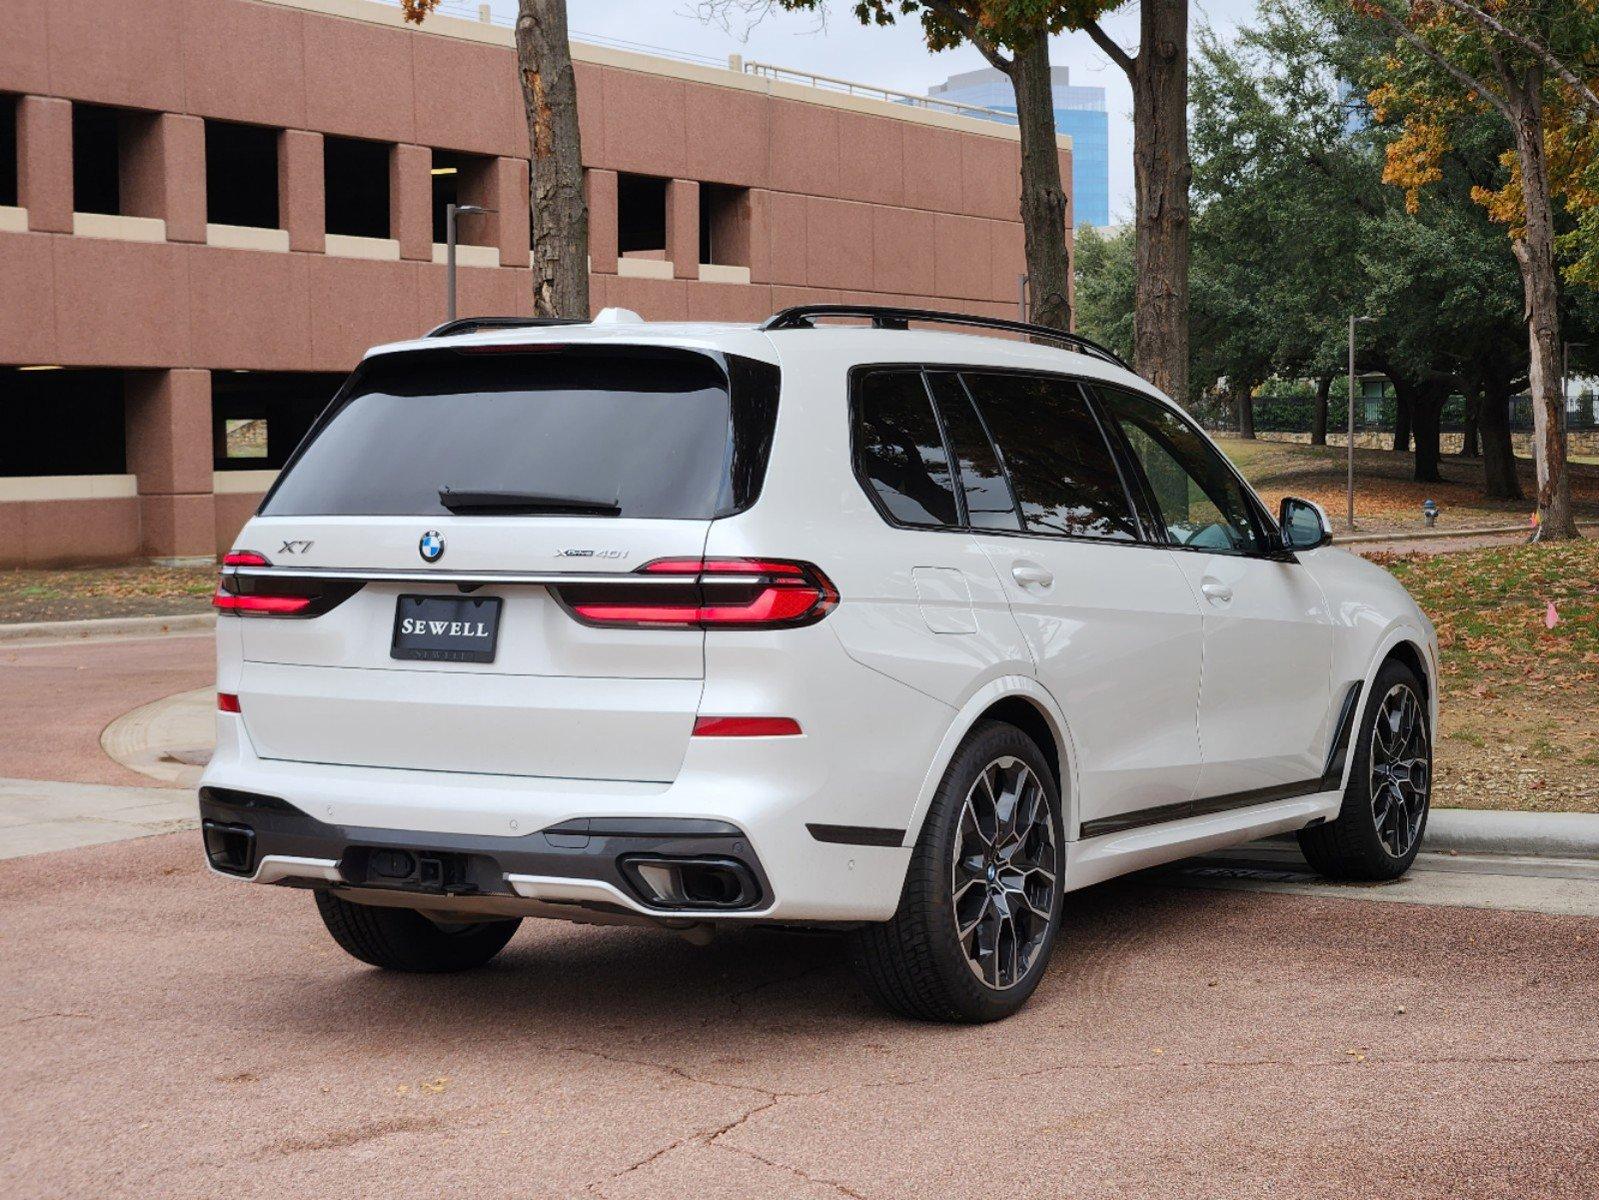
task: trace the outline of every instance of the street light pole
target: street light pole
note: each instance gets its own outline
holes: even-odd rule
[[[457,253],[457,220],[459,215],[479,215],[495,211],[482,206],[448,203],[446,209],[446,321],[454,321],[457,317],[456,259]]]
[[[1354,509],[1355,414],[1356,398],[1356,353],[1355,340],[1357,324],[1372,322],[1374,318],[1367,316],[1357,316],[1352,314],[1349,319],[1348,340],[1348,407],[1347,420],[1348,434],[1347,457],[1347,505],[1346,522],[1349,530],[1355,530]]]

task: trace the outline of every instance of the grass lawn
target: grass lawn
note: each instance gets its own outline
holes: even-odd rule
[[[1413,463],[1411,455],[1356,448],[1356,524],[1364,532],[1392,532],[1424,529],[1420,506],[1429,497],[1440,505],[1439,528],[1457,529],[1527,523],[1534,508],[1532,501],[1491,500],[1480,495],[1481,462],[1445,456],[1440,462],[1443,483],[1422,484],[1412,481]],[[1346,505],[1346,450],[1341,447],[1315,447],[1302,444],[1225,436],[1218,442],[1267,502],[1274,506],[1283,495],[1298,495],[1322,504],[1341,531]],[[1574,462],[1571,466],[1574,505],[1581,520],[1599,519],[1599,465]],[[1517,459],[1525,496],[1534,496],[1533,466],[1530,460]]]
[[[1599,811],[1599,542],[1503,547],[1436,555],[1375,556],[1400,579],[1437,626],[1441,652],[1440,727],[1435,746],[1435,803],[1448,806],[1558,811]],[[1548,629],[1545,618],[1553,602],[1558,622]]]
[[[0,569],[0,624],[6,623],[156,615],[164,616],[209,611],[209,601],[216,588],[216,567],[168,568],[146,565],[48,570],[32,569]]]

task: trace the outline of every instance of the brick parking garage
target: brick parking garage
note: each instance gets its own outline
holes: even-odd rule
[[[369,345],[414,336],[444,318],[443,211],[453,201],[497,210],[460,221],[462,314],[530,312],[527,138],[509,29],[442,16],[417,31],[375,0],[13,0],[0,46],[0,410],[8,434],[0,451],[0,564],[208,558],[227,546],[317,409]],[[591,225],[591,303],[631,307],[648,318],[757,319],[792,302],[863,301],[1013,315],[1022,258],[1016,133],[1005,125],[618,50],[574,43]],[[1060,139],[1064,178],[1070,179],[1068,139]]]

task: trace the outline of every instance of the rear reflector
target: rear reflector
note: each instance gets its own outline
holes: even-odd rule
[[[243,615],[291,615],[304,613],[312,603],[312,597],[271,594],[237,594],[220,587],[213,597],[212,605],[220,611],[237,613]]]
[[[556,586],[555,594],[575,617],[591,625],[711,629],[768,629],[802,626],[820,620],[838,604],[839,595],[824,573],[813,564],[789,560],[742,558],[665,558],[646,563],[632,574],[671,578],[674,582],[641,584],[623,574],[617,581]]]
[[[218,692],[217,697],[217,707],[220,712],[237,714],[241,712],[239,697],[235,694]]]
[[[794,719],[779,717],[763,717],[699,716],[695,721],[693,735],[700,737],[751,737],[796,736],[802,733],[800,725]]]

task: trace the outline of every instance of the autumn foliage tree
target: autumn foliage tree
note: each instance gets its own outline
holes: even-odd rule
[[[518,68],[530,141],[531,172],[529,201],[532,217],[532,270],[535,311],[539,316],[587,318],[590,312],[588,262],[588,213],[584,188],[575,76],[571,58],[565,0],[519,0],[515,34]],[[441,0],[400,0],[406,20],[420,25]]]
[[[1508,228],[1522,279],[1530,353],[1529,384],[1533,403],[1539,539],[1577,538],[1561,425],[1563,418],[1558,254],[1562,247],[1576,253],[1569,269],[1582,279],[1599,271],[1599,252],[1582,240],[1599,222],[1594,151],[1599,140],[1599,101],[1590,78],[1599,59],[1599,2],[1587,0],[1353,0],[1357,10],[1387,30],[1395,39],[1388,63],[1390,79],[1371,98],[1379,118],[1402,123],[1403,134],[1389,149],[1387,179],[1405,190],[1410,204],[1440,177],[1440,163],[1461,120],[1487,111],[1505,122],[1513,148],[1505,156],[1505,176],[1496,186],[1477,188],[1476,197]],[[1578,228],[1561,236],[1559,218],[1575,218]]]

